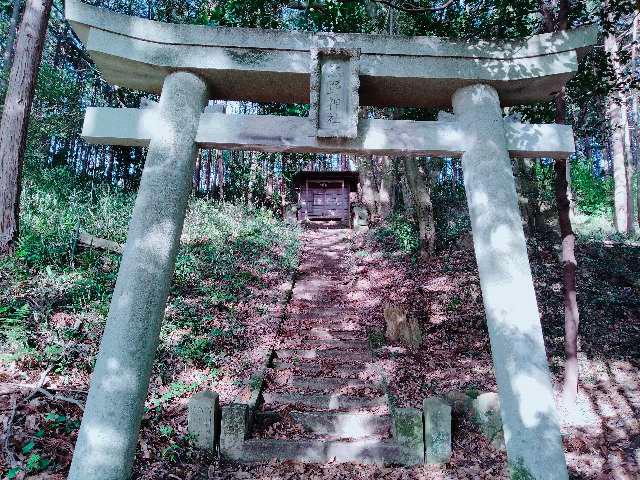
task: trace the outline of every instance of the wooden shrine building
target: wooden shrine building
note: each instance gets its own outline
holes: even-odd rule
[[[321,222],[334,222],[338,225],[347,226],[351,225],[350,193],[357,192],[359,173],[350,171],[300,171],[294,179],[295,188],[298,194],[298,208],[297,217],[298,221]]]

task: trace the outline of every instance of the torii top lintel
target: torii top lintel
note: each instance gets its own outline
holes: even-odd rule
[[[381,35],[292,32],[272,30],[169,24],[118,14],[73,0],[65,0],[66,16],[106,80],[117,85],[150,92],[160,92],[164,77],[173,70],[190,70],[208,80],[212,97],[217,99],[308,103],[310,96],[310,58],[313,47],[339,47],[359,50],[360,104],[384,106],[450,107],[452,93],[466,85],[486,82],[498,91],[503,106],[549,100],[577,70],[579,58],[596,39],[596,28],[590,26],[570,31],[537,35],[524,40],[504,42],[450,40],[436,37],[412,37]]]

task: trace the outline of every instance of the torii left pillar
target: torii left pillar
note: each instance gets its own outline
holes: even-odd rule
[[[139,429],[163,316],[180,240],[191,184],[197,147],[195,141],[200,117],[208,98],[206,83],[190,72],[178,71],[167,76],[164,81],[157,113],[158,122],[151,139],[145,165],[111,304],[94,371],[69,475],[69,480],[125,480],[130,478]]]

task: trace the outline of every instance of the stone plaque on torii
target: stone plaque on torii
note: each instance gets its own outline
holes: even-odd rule
[[[90,143],[148,146],[148,152],[118,277],[93,376],[69,479],[121,480],[129,477],[161,323],[180,238],[198,147],[270,151],[449,156],[461,157],[475,248],[500,400],[509,461],[526,468],[535,480],[568,479],[534,290],[509,157],[566,158],[575,151],[571,126],[525,124],[504,120],[501,107],[551,99],[576,72],[580,56],[595,40],[595,28],[586,28],[506,42],[467,42],[428,37],[292,32],[166,24],[112,13],[72,0],[66,0],[66,16],[106,80],[121,86],[160,94],[160,102],[140,109],[87,108],[82,135]],[[227,115],[205,107],[210,99],[310,103],[310,117]],[[453,112],[433,122],[367,119],[357,119],[359,105],[451,108]]]

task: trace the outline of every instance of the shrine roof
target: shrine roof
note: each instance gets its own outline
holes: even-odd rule
[[[193,71],[206,79],[211,89],[211,99],[309,103],[310,50],[314,47],[343,47],[360,49],[360,104],[365,105],[388,106],[449,107],[451,95],[459,88],[474,83],[487,83],[497,88],[504,106],[550,99],[577,72],[578,60],[596,39],[597,28],[589,26],[570,31],[537,35],[517,41],[464,41],[436,37],[322,33],[171,24],[118,14],[73,0],[67,0],[65,6],[66,17],[107,81],[120,86],[151,92],[159,92],[164,78],[169,72],[180,69]]]
[[[294,178],[294,184],[296,187],[300,187],[304,185],[306,181],[311,180],[323,181],[326,180],[343,180],[350,188],[353,191],[357,190],[357,186],[359,179],[359,173],[356,171],[342,171],[326,170],[314,171],[306,170],[297,172]]]

